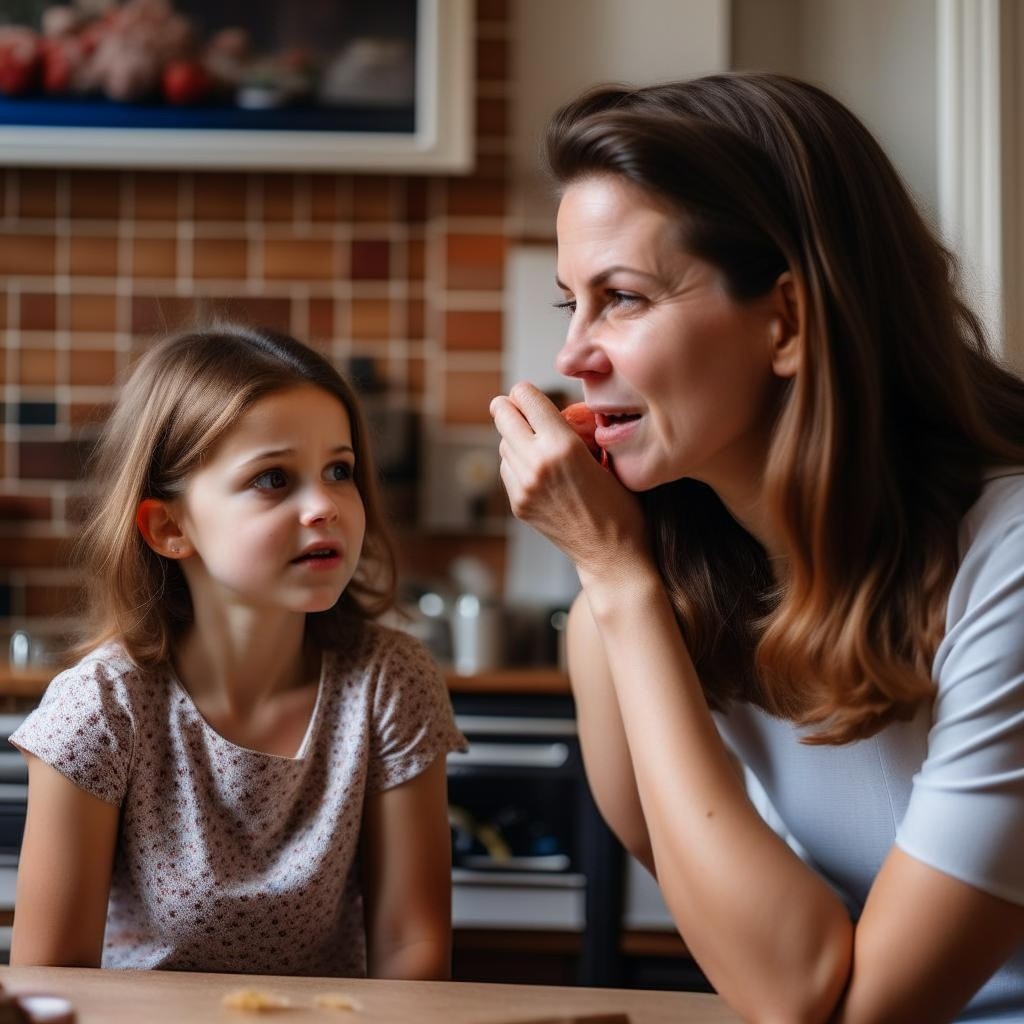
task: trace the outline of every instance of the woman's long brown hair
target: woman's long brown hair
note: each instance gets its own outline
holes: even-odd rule
[[[775,583],[763,549],[728,513],[710,487],[686,478],[642,495],[662,576],[710,703],[719,709],[738,699],[815,728],[805,741],[840,744],[871,735],[893,719],[908,717],[935,692],[929,669],[944,628],[946,598],[959,561],[958,524],[978,495],[988,466],[1024,464],[1024,383],[989,356],[979,321],[958,295],[956,260],[926,225],[888,159],[863,125],[839,102],[811,85],[773,74],[728,74],[635,90],[609,86],[586,94],[559,111],[549,127],[547,157],[561,185],[602,173],[620,176],[667,201],[679,212],[681,246],[718,267],[733,297],[740,302],[766,293],[788,269],[805,301],[801,370],[781,395],[763,482],[766,506],[788,556],[782,579]]]
[[[307,615],[307,636],[321,648],[336,646],[352,635],[352,628],[393,606],[396,583],[394,548],[383,515],[365,417],[353,389],[325,358],[288,336],[267,330],[224,322],[190,329],[156,343],[141,357],[124,387],[94,453],[92,479],[94,504],[78,543],[76,560],[85,577],[85,599],[78,655],[82,655],[109,640],[118,640],[137,664],[149,666],[166,662],[177,638],[192,620],[192,606],[186,581],[178,562],[161,558],[146,545],[136,525],[136,510],[145,498],[170,499],[182,493],[191,472],[256,401],[273,393],[303,385],[317,386],[337,398],[349,414],[355,458],[354,479],[366,512],[366,531],[357,573],[333,608]]]

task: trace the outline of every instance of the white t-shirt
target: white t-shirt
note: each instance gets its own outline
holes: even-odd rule
[[[945,635],[932,664],[937,696],[910,721],[891,724],[872,738],[839,747],[801,745],[801,728],[741,704],[716,717],[723,736],[764,790],[795,848],[840,892],[856,918],[879,869],[894,843],[913,857],[979,889],[1015,903],[1024,904],[1024,469],[994,472],[960,527],[961,562],[948,597]],[[1024,1020],[1024,950],[1022,946],[975,996],[958,1021]]]

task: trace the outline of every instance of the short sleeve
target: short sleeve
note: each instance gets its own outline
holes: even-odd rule
[[[11,744],[22,751],[33,755],[54,768],[80,788],[108,803],[120,806],[127,790],[133,747],[134,734],[125,685],[121,676],[93,657],[60,674],[50,683],[39,705],[10,737]]]
[[[933,671],[937,689],[925,760],[914,778],[910,802],[895,841],[907,853],[929,865],[997,897],[1024,905],[1024,706],[1024,517],[1016,515],[1009,524],[972,544],[952,586],[948,604],[947,633],[936,654]]]
[[[466,741],[456,727],[447,688],[438,666],[419,642],[404,633],[388,629],[382,636],[383,649],[379,662],[380,666],[373,706],[373,736],[369,777],[369,790],[379,791],[392,788],[421,774],[442,754],[466,748]]]

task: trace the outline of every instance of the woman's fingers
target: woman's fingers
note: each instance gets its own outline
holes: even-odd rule
[[[536,433],[546,428],[552,429],[555,424],[564,424],[561,415],[554,403],[541,391],[529,382],[522,381],[515,384],[510,390],[509,396],[518,408],[526,421]]]
[[[501,395],[492,399],[489,409],[496,428],[502,437],[515,444],[526,442],[533,438],[534,432],[518,407],[510,397]]]

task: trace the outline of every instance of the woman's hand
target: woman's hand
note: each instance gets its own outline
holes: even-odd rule
[[[530,383],[517,383],[507,396],[497,396],[489,408],[502,439],[499,446],[500,472],[514,514],[556,544],[575,563],[585,584],[587,577],[606,579],[634,570],[638,562],[651,565],[639,501],[608,470],[601,467],[547,397]]]

